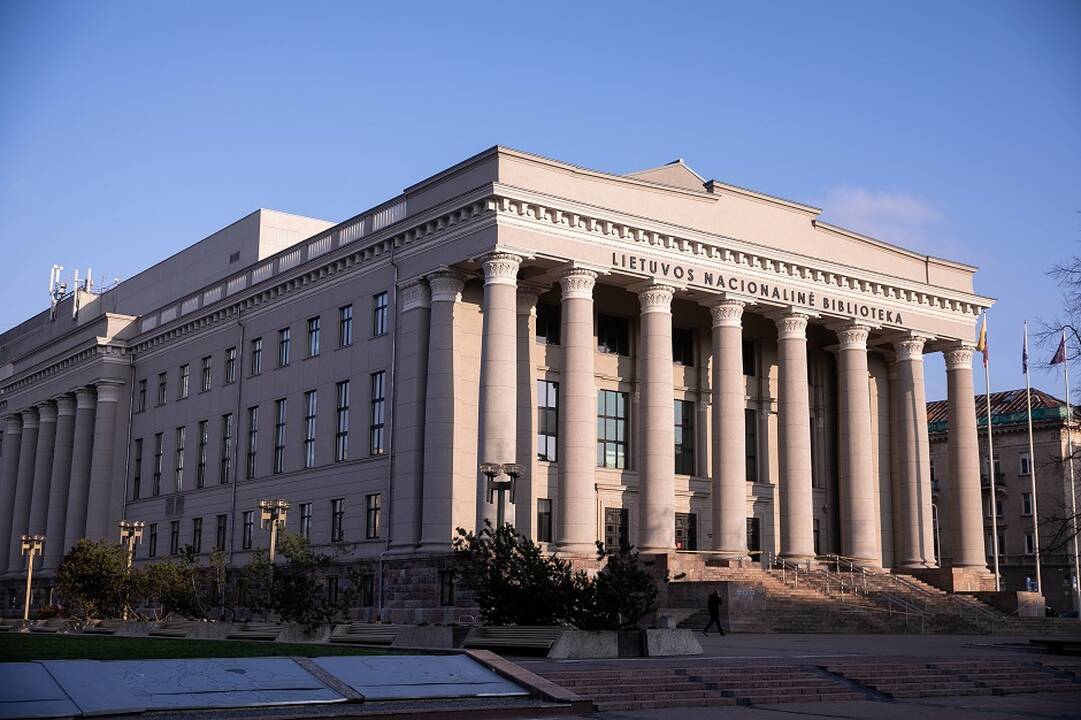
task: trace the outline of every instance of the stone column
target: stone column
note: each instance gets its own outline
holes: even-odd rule
[[[516,359],[517,275],[521,260],[518,255],[495,251],[481,259],[484,275],[483,327],[479,389],[478,462],[508,463],[516,461]],[[477,488],[476,527],[478,532],[488,520],[495,526],[497,514],[496,504],[487,502],[487,478],[477,470]],[[507,497],[505,518],[513,523],[514,509]]]
[[[985,552],[978,431],[974,399],[972,366],[973,347],[963,344],[959,344],[944,351],[948,386],[948,437],[950,497],[951,503],[949,521],[952,528],[952,567],[988,571]]]
[[[114,496],[113,484],[117,482],[123,483],[124,479],[121,474],[116,474],[114,466],[114,440],[117,430],[116,425],[117,407],[120,396],[121,384],[113,382],[100,382],[96,384],[97,398],[94,439],[86,524],[86,536],[94,541],[112,536],[109,526],[110,500]]]
[[[597,401],[594,370],[595,341],[594,337],[593,296],[597,274],[585,268],[572,268],[559,277],[562,293],[561,316],[561,357],[558,396],[558,422],[557,455],[559,484],[556,510],[554,539],[560,553],[584,555],[595,553],[597,536],[595,475],[597,447],[596,443]]]
[[[6,570],[8,557],[15,532],[12,521],[18,471],[22,429],[21,415],[17,413],[6,416],[4,426],[3,453],[0,457],[0,573]]]
[[[875,481],[873,469],[869,376],[867,354],[868,326],[852,324],[837,331],[839,346],[837,354],[838,364],[838,433],[839,491],[842,544],[842,553],[867,567],[880,568],[882,564],[875,496]]]
[[[12,509],[12,538],[8,558],[8,571],[18,571],[22,565],[20,535],[28,533],[29,516],[33,487],[36,449],[39,432],[39,421],[37,408],[29,408],[22,411],[22,432],[19,449],[19,461],[15,494]]]
[[[92,387],[76,390],[76,401],[70,481],[64,533],[64,549],[69,548],[86,535],[86,517],[90,486],[91,463],[95,432],[96,395]]]
[[[58,566],[64,552],[66,513],[71,472],[72,448],[75,419],[75,399],[67,394],[56,398],[57,418],[53,458],[51,468],[50,487],[45,532],[47,539],[44,554],[43,569],[54,569]]]
[[[45,534],[48,505],[57,426],[57,407],[52,401],[38,405],[39,423],[39,434],[36,452],[28,528],[29,534]]]
[[[933,558],[933,548],[924,548],[924,524],[930,513],[930,492],[929,451],[926,428],[927,419],[923,367],[923,353],[925,338],[910,337],[895,342],[897,381],[897,426],[894,430],[898,443],[898,459],[899,479],[895,508],[898,524],[896,533],[898,542],[895,561],[898,567],[919,568],[926,567],[925,552],[929,552]]]
[[[640,373],[641,416],[638,421],[641,465],[639,469],[639,547],[643,553],[672,551],[675,545],[674,526],[674,401],[671,304],[675,288],[667,285],[654,283],[640,288],[638,292],[641,307],[640,326]]]
[[[425,405],[430,325],[430,291],[426,280],[415,280],[402,287],[399,294],[399,347],[396,385],[397,409],[394,447],[395,457],[395,481],[392,487],[393,525],[390,530],[390,551],[397,553],[409,553],[420,543],[423,494]]]
[[[421,552],[444,552],[450,549],[454,528],[452,523],[455,470],[456,364],[458,352],[455,327],[456,314],[464,283],[464,277],[455,272],[440,272],[427,277],[431,292],[427,373],[425,386],[422,506]]]
[[[746,434],[745,424],[746,391],[742,359],[742,318],[744,303],[731,300],[722,300],[711,306],[712,322],[712,406],[713,410],[712,423],[712,493],[713,549],[730,558],[744,558],[749,554],[746,545],[747,527]]]
[[[515,504],[516,514],[513,520],[517,529],[525,536],[536,538],[533,526],[538,488],[534,480],[536,464],[536,352],[536,303],[542,291],[539,287],[519,286],[517,296],[517,348],[516,371],[517,386],[516,461],[522,468],[524,474],[519,478]]]
[[[799,562],[814,561],[811,443],[806,333],[808,315],[792,312],[776,320],[778,331],[778,424],[780,539],[780,554],[785,558]]]

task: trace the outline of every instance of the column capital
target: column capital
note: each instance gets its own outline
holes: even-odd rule
[[[648,283],[635,288],[639,298],[642,315],[657,312],[670,313],[672,300],[674,296],[675,286],[659,283]]]
[[[809,319],[807,314],[796,312],[790,312],[776,318],[775,322],[778,329],[778,340],[789,339],[795,339],[806,340],[806,331]]]
[[[853,323],[837,329],[836,332],[839,342],[840,350],[855,350],[866,351],[870,328],[869,326],[857,323]]]
[[[400,287],[400,298],[401,308],[400,312],[404,313],[417,308],[426,309],[430,307],[431,297],[431,293],[427,281],[422,278],[409,281]]]
[[[37,405],[40,423],[55,423],[57,418],[58,410],[56,405],[51,401],[47,401]]]
[[[947,370],[955,370],[959,369],[971,371],[975,348],[971,345],[967,343],[959,343],[942,350]]]
[[[518,271],[523,258],[519,255],[507,252],[497,251],[483,256],[480,261],[483,269],[485,285],[498,284],[516,285]]]
[[[75,391],[76,401],[76,409],[94,409],[96,406],[96,394],[93,386],[79,388]]]
[[[22,418],[22,425],[24,430],[29,429],[36,429],[39,424],[39,419],[37,407],[30,407],[19,411]]]
[[[107,380],[102,380],[95,383],[95,387],[97,391],[97,399],[98,403],[107,402],[118,402],[120,397],[120,391],[123,385],[121,381]]]
[[[573,267],[563,272],[559,279],[562,292],[562,299],[583,299],[592,300],[598,273],[587,268]]]
[[[897,361],[900,362],[910,361],[919,362],[923,362],[923,352],[926,341],[925,338],[918,336],[911,336],[893,342]]]
[[[721,327],[733,327],[740,328],[742,316],[744,311],[745,303],[741,301],[728,299],[720,299],[709,304],[709,308],[712,316],[712,324],[714,328]]]
[[[62,394],[53,399],[57,408],[57,416],[73,416],[75,411],[75,398],[69,394]]]
[[[22,424],[21,418],[17,412],[4,417],[4,432],[8,434],[21,434]]]
[[[540,296],[547,291],[547,287],[534,284],[519,284],[517,290],[517,315],[530,315],[535,312],[537,303]]]
[[[446,270],[436,272],[426,277],[430,288],[430,302],[461,302],[461,293],[465,283],[465,275],[455,271]]]

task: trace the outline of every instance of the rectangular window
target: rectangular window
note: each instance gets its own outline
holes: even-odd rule
[[[381,494],[370,494],[366,496],[366,539],[374,539],[380,537],[381,511]]]
[[[359,598],[360,606],[365,607],[371,607],[375,604],[374,581],[374,574],[370,573],[363,573],[359,579]]]
[[[136,401],[137,412],[141,412],[145,411],[146,407],[147,383],[147,379],[140,379],[138,382],[137,403]]]
[[[344,498],[331,499],[332,508],[331,527],[331,542],[340,542],[344,540]]]
[[[307,349],[308,357],[314,357],[319,355],[320,351],[320,317],[314,317],[307,320]]]
[[[135,439],[134,448],[134,457],[132,481],[132,500],[139,500],[141,493],[142,459],[143,451],[143,439]]]
[[[284,367],[289,365],[290,359],[291,333],[291,328],[284,328],[278,331],[278,367]]]
[[[446,607],[450,607],[455,605],[455,589],[454,574],[452,570],[440,570],[438,574],[439,587],[440,605]]]
[[[174,488],[175,492],[181,492],[183,489],[184,461],[186,437],[186,427],[178,427],[175,431],[174,473]]]
[[[674,400],[674,414],[675,426],[674,430],[675,446],[675,474],[693,475],[695,469],[694,446],[695,435],[694,424],[694,405],[693,401]]]
[[[1030,533],[1025,533],[1025,551],[1026,555],[1035,555],[1035,547],[1034,536]]]
[[[157,557],[158,531],[158,526],[155,522],[148,525],[148,557]]]
[[[350,382],[348,380],[337,383],[336,388],[336,426],[335,449],[335,461],[344,461],[348,459],[349,418],[350,393]]]
[[[557,462],[558,410],[558,383],[544,380],[537,380],[537,459],[552,462]]]
[[[161,483],[163,468],[163,433],[157,433],[155,436],[155,451],[153,481],[153,495],[156,496],[160,495],[161,489]]]
[[[250,344],[250,375],[255,376],[261,374],[262,364],[263,341],[260,337],[252,340]]]
[[[389,305],[387,292],[381,292],[373,296],[372,301],[373,310],[372,319],[372,336],[380,336],[386,334],[388,327],[388,311]]]
[[[253,542],[254,516],[254,511],[249,510],[242,513],[242,549],[248,550],[252,548]]]
[[[316,423],[317,401],[317,392],[313,390],[305,393],[304,397],[305,403],[305,416],[304,423],[305,431],[303,447],[304,467],[309,468],[313,467],[316,463]]]
[[[311,540],[312,507],[312,503],[299,503],[299,535],[306,540]]]
[[[192,519],[192,541],[191,543],[192,551],[197,554],[201,553],[203,520],[200,516]]]
[[[196,484],[197,488],[204,488],[206,479],[207,452],[208,438],[208,420],[201,420],[198,425],[198,446],[197,473]]]
[[[273,472],[275,475],[284,471],[286,428],[287,400],[283,398],[275,401],[275,426],[274,439]]]
[[[694,330],[685,328],[672,328],[672,341],[673,363],[681,365],[691,367],[695,366],[695,355]]]
[[[629,327],[628,320],[624,318],[598,314],[597,319],[597,334],[598,352],[609,354],[615,354],[629,356]]]
[[[338,603],[339,591],[339,580],[338,576],[327,576],[325,585],[326,589],[326,593],[325,595],[327,603],[332,606],[336,605]]]
[[[629,547],[629,510],[624,508],[615,508],[605,507],[604,512],[604,519],[605,525],[604,529],[605,547],[609,550],[625,548]]]
[[[258,436],[258,426],[259,406],[248,407],[248,435],[246,469],[246,478],[251,479],[256,478],[257,460]]]
[[[180,537],[180,520],[175,520],[170,522],[170,555],[175,556],[179,555],[180,549],[180,545],[179,541]]]
[[[755,345],[754,340],[742,340],[742,357],[743,375],[752,377],[756,375],[756,360]]]
[[[697,551],[698,547],[697,540],[697,516],[692,513],[675,513],[675,541],[677,550],[692,551]]]
[[[215,549],[223,552],[226,548],[227,536],[227,515],[223,514],[218,514],[216,518]]]
[[[625,469],[627,454],[627,412],[628,398],[627,393],[608,390],[599,390],[597,398],[597,467]]]
[[[210,390],[212,386],[212,356],[205,356],[201,362],[201,391],[205,392]]]
[[[346,347],[352,345],[352,327],[353,309],[351,304],[339,308],[338,339],[338,347]]]
[[[761,551],[761,522],[759,517],[748,517],[746,520],[747,523],[746,528],[747,546],[749,551]]]
[[[224,371],[225,377],[224,381],[226,385],[236,382],[237,348],[232,347],[225,350],[225,364]]]
[[[220,484],[226,484],[230,482],[232,470],[233,436],[233,414],[224,414],[222,420],[221,461]]]
[[[183,399],[187,398],[189,394],[190,376],[190,368],[189,364],[185,364],[179,367],[178,386],[178,399]]]
[[[157,405],[161,406],[167,403],[167,372],[158,373],[157,398]]]
[[[560,344],[561,336],[561,310],[558,305],[538,304],[536,308],[536,339],[537,343],[556,345]]]
[[[747,482],[757,482],[758,478],[758,469],[757,424],[756,411],[752,409],[746,409],[744,414],[745,416],[745,469]]]
[[[385,421],[385,371],[381,371],[371,374],[370,381],[371,392],[370,431],[370,446],[369,450],[371,455],[383,454],[385,447],[384,425]]]
[[[1029,454],[1026,452],[1019,455],[1019,474],[1022,476],[1027,476],[1031,474],[1031,460]]]
[[[537,542],[552,542],[552,503],[551,499],[545,498],[539,498],[537,502]]]
[[[1024,516],[1030,516],[1033,514],[1032,501],[1032,495],[1030,492],[1022,493],[1022,503],[1023,507],[1022,514]]]

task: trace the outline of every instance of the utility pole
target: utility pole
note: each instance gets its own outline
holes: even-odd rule
[[[45,539],[45,535],[21,535],[21,550],[23,555],[27,557],[27,575],[24,606],[24,621],[29,621],[29,616],[31,601],[33,564],[35,556],[41,555]]]
[[[260,527],[264,528],[269,524],[270,543],[269,552],[270,564],[274,563],[276,555],[276,545],[278,526],[284,527],[286,523],[287,513],[290,504],[281,498],[276,500],[259,500],[260,514]]]

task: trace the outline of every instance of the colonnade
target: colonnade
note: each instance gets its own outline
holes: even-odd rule
[[[67,549],[84,536],[99,540],[109,535],[110,505],[115,475],[114,456],[117,408],[120,397],[121,382],[102,381],[9,415],[5,418],[2,456],[0,460],[0,572],[19,573],[26,565],[21,555],[19,537],[24,534],[46,535],[42,564],[44,570],[55,570]]]
[[[558,433],[558,495],[555,500],[554,545],[566,554],[592,554],[596,538],[596,386],[594,370],[594,293],[598,272],[572,263],[560,271],[561,313]],[[453,270],[429,275],[423,302],[413,302],[402,312],[423,314],[423,321],[401,319],[410,326],[428,328],[423,421],[423,470],[414,478],[421,498],[398,522],[420,528],[416,544],[421,551],[446,548],[453,507],[455,478],[477,469],[454,468],[465,440],[460,428],[465,410],[454,398],[459,381],[461,343],[453,326],[467,277]],[[674,550],[674,446],[671,301],[677,288],[663,283],[647,282],[630,288],[639,297],[639,412],[649,428],[638,436],[638,546],[644,553]],[[712,550],[732,559],[748,557],[746,541],[747,493],[745,439],[745,383],[742,366],[742,301],[722,295],[707,301],[712,317]],[[871,568],[882,567],[881,529],[875,489],[868,355],[869,326],[851,321],[837,325],[839,480],[842,553]],[[897,540],[896,567],[928,568],[935,564],[931,524],[931,484],[923,369],[924,338],[910,333],[892,341],[892,503]],[[807,342],[809,314],[794,308],[773,313],[778,330],[778,455],[779,551],[783,557],[803,562],[814,558],[813,507]],[[538,290],[516,287],[521,257],[500,251],[480,259],[484,274],[483,324],[479,384],[477,456],[480,461],[506,461],[525,456],[516,449],[520,404],[516,390],[516,314],[533,311]],[[952,497],[961,499],[953,506],[954,566],[985,568],[979,481],[979,465],[972,391],[972,347],[959,342],[944,349],[949,369],[949,388]],[[484,494],[485,477],[476,475],[477,526],[494,513]]]

